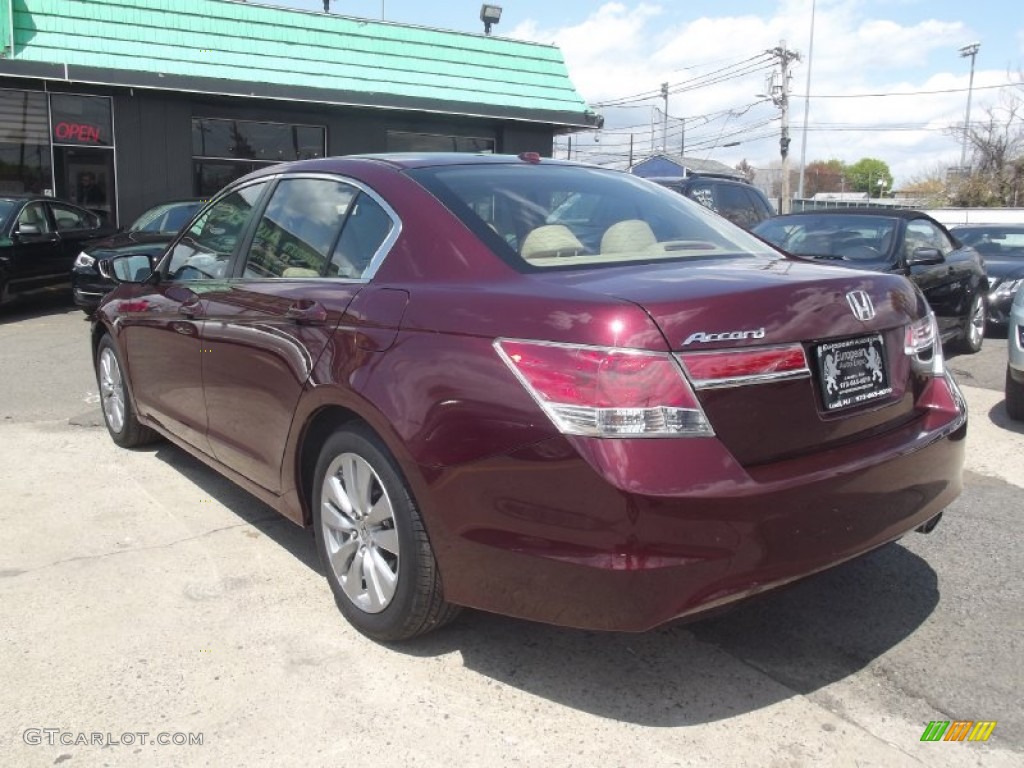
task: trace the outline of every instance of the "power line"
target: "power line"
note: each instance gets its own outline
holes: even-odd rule
[[[808,98],[808,94],[791,94],[791,98],[830,99],[876,98],[885,97],[930,95],[960,93],[968,92],[969,88],[952,88],[950,89],[911,91],[847,94],[811,94]],[[1001,85],[975,86],[973,90],[984,90],[999,89],[1018,85],[1018,83],[1009,82]]]
[[[768,62],[766,54],[762,53],[727,66],[672,84],[668,84],[668,94],[671,95],[719,83],[725,80],[753,73],[765,68]],[[592,105],[596,108],[602,108],[625,105],[643,101],[648,101],[662,96],[662,90],[658,89],[596,102]]]

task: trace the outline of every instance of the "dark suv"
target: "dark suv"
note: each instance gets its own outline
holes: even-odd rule
[[[655,177],[650,180],[676,191],[690,198],[721,215],[735,224],[748,230],[775,214],[775,210],[765,195],[755,187],[745,181],[733,177],[710,174],[692,174],[684,177]]]

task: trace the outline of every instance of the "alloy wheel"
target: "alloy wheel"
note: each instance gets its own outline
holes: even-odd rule
[[[331,462],[323,480],[321,498],[321,524],[329,565],[348,599],[358,608],[368,613],[380,613],[391,603],[397,586],[400,561],[400,547],[391,500],[377,473],[365,459],[354,453],[342,453]]]
[[[117,358],[113,350],[108,347],[101,350],[100,358],[100,374],[99,378],[101,402],[104,415],[110,428],[113,432],[118,433],[123,430],[125,422],[125,407],[123,379]]]
[[[968,330],[969,336],[969,343],[972,348],[976,348],[981,345],[985,330],[986,322],[986,316],[984,298],[980,295],[975,297],[974,301],[972,304]]]

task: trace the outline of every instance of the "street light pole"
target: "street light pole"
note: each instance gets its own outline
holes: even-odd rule
[[[972,95],[975,66],[975,59],[980,47],[980,42],[976,42],[965,45],[959,49],[959,53],[962,58],[970,57],[971,61],[968,94],[964,125],[964,131],[960,164],[961,174],[963,174],[966,163],[966,157],[969,134]]]
[[[803,200],[805,192],[805,167],[807,140],[809,107],[814,36],[816,5],[816,0],[812,0],[810,35],[807,62],[807,73],[804,98],[804,111],[801,144],[800,171],[797,197]]]

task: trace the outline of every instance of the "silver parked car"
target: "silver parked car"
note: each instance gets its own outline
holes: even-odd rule
[[[1005,387],[1006,408],[1010,417],[1017,420],[1024,420],[1024,290],[1018,290],[1009,314],[1008,327],[1008,362]]]

